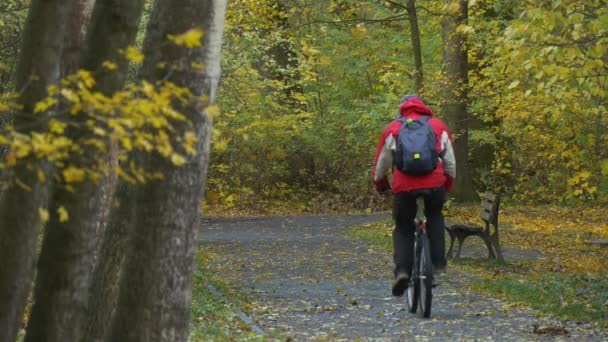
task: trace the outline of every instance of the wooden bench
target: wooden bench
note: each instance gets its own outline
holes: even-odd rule
[[[469,236],[475,235],[483,239],[489,251],[489,258],[495,259],[504,264],[504,260],[500,246],[498,231],[498,218],[500,199],[499,195],[489,192],[485,192],[482,197],[481,204],[480,217],[484,224],[484,226],[462,224],[453,224],[445,227],[450,237],[450,245],[447,254],[447,258],[451,259],[453,250],[454,240],[458,239],[458,250],[456,255],[456,259],[460,258],[461,251],[464,240]],[[492,233],[492,227],[494,228]]]

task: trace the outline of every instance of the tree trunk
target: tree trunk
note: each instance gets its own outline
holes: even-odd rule
[[[102,206],[103,190],[109,183],[102,180],[98,183],[87,181],[76,186],[74,191],[68,191],[62,183],[56,184],[51,200],[50,217],[39,261],[34,304],[27,330],[26,341],[79,341],[83,338],[90,286],[98,248],[99,218]],[[118,55],[118,49],[125,48],[134,42],[143,8],[144,0],[98,0],[94,10],[93,18],[83,57],[83,65],[89,69],[96,69],[103,61],[115,59]],[[97,89],[109,95],[122,87],[127,69],[127,63],[119,63],[120,68],[110,73],[97,73]],[[67,210],[70,216],[68,222],[60,222],[56,209],[62,206]],[[68,133],[73,139],[81,139],[84,132],[76,128]],[[92,149],[84,155],[89,157],[91,162],[101,156]],[[84,117],[74,118],[84,124]]]
[[[194,259],[202,198],[207,167],[212,120],[200,104],[192,103],[180,109],[188,118],[198,138],[196,156],[189,157],[185,165],[178,168],[159,155],[146,155],[147,166],[153,166],[165,175],[164,183],[152,182],[146,183],[137,190],[136,222],[135,231],[121,283],[120,293],[111,341],[186,341],[188,337]],[[142,73],[143,79],[156,80],[166,79],[178,85],[189,88],[193,94],[208,97],[207,105],[214,104],[220,73],[220,56],[226,0],[200,0],[160,1],[154,3],[143,51],[147,57]],[[165,42],[167,35],[182,33],[194,27],[200,27],[204,33],[203,47],[189,50]],[[181,65],[190,66],[192,62],[202,63],[206,68],[200,72],[188,67],[177,69],[169,76],[155,66],[162,61],[171,63],[182,61]],[[183,135],[188,125],[182,124],[173,134]]]
[[[134,196],[137,186],[119,180],[112,202],[107,228],[102,236],[99,259],[95,269],[91,285],[90,298],[85,336],[84,341],[107,341],[118,298],[120,284],[126,256],[134,229],[134,216],[136,204]]]
[[[46,184],[40,183],[34,173],[24,165],[19,164],[12,170],[14,180],[4,192],[0,204],[0,341],[14,341],[22,321],[24,309],[31,285],[36,257],[36,244],[42,224],[38,212],[40,208],[46,206]],[[16,86],[20,94],[19,102],[24,106],[14,117],[14,125],[20,133],[28,134],[41,126],[43,122],[33,122],[32,116],[35,103],[46,96],[48,86],[59,80],[62,45],[64,41],[65,26],[71,2],[63,0],[34,0],[31,4],[24,30],[16,77]],[[17,179],[31,188],[28,192],[14,182]]]
[[[78,69],[80,65],[80,54],[86,30],[95,0],[75,0],[66,24],[66,33],[64,43],[61,70],[62,77],[75,73]]]
[[[423,87],[423,71],[421,51],[420,35],[419,30],[417,17],[417,13],[415,4],[415,0],[408,0],[407,5],[408,17],[410,25],[411,42],[412,46],[412,51],[414,58],[415,71],[414,75],[415,89],[415,93],[420,95]]]
[[[472,201],[477,199],[472,179],[473,173],[470,169],[468,157],[468,137],[469,119],[467,110],[468,98],[467,88],[468,84],[468,67],[467,48],[463,36],[455,31],[459,25],[467,23],[468,11],[468,2],[464,0],[459,0],[460,9],[456,15],[445,15],[442,20],[442,68],[445,83],[442,89],[442,100],[441,111],[455,138],[454,146],[457,165],[456,179],[454,193],[457,199],[461,201]],[[446,0],[449,5],[452,1]]]

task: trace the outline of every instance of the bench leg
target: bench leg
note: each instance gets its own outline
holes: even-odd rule
[[[447,253],[446,256],[447,259],[452,259],[453,257],[453,247],[455,238],[454,233],[453,231],[448,230],[449,235],[450,239],[450,245]]]
[[[502,253],[498,236],[498,232],[496,232],[496,233],[490,236],[490,239],[494,248],[496,251],[497,255],[497,259],[501,264],[505,264],[505,262]]]
[[[457,235],[458,241],[458,248],[455,260],[459,260],[460,259],[461,251],[463,243],[466,238],[466,236],[461,235]]]
[[[496,259],[496,256],[493,250],[491,239],[491,237],[487,235],[481,235],[480,237],[482,238],[488,249],[490,259]]]

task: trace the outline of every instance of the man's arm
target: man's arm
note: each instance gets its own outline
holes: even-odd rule
[[[372,179],[374,182],[378,191],[385,191],[391,188],[388,180],[388,175],[393,165],[393,153],[396,148],[396,141],[392,134],[389,134],[388,130],[385,130],[381,136],[378,146],[374,163],[374,167],[372,173]]]
[[[454,180],[456,177],[456,162],[454,150],[452,141],[451,136],[449,131],[446,126],[443,131],[441,137],[441,151],[440,155],[444,169],[444,171],[447,177],[445,186],[447,191],[452,191]]]

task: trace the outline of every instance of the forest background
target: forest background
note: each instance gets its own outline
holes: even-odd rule
[[[407,2],[381,1],[230,1],[223,47],[223,74],[218,101],[221,111],[215,123],[206,204],[227,207],[250,207],[255,209],[286,200],[290,208],[298,210],[345,207],[363,209],[374,205],[373,187],[369,182],[372,158],[379,133],[394,118],[401,95],[418,92],[439,117],[451,124],[459,155],[461,181],[454,198],[458,200],[477,200],[469,188],[479,191],[489,189],[520,202],[576,204],[605,203],[608,198],[608,175],[606,94],[608,17],[605,1],[522,1],[508,0],[455,2],[427,1],[416,4],[421,61],[415,61],[418,47],[414,43]],[[9,0],[0,9],[1,93],[13,90],[18,42],[26,11],[26,2]],[[466,53],[458,63],[466,70],[459,79],[450,81],[448,43],[460,37],[459,48]],[[463,85],[450,94],[443,91],[450,83]],[[455,112],[448,108],[456,101],[465,105]]]

